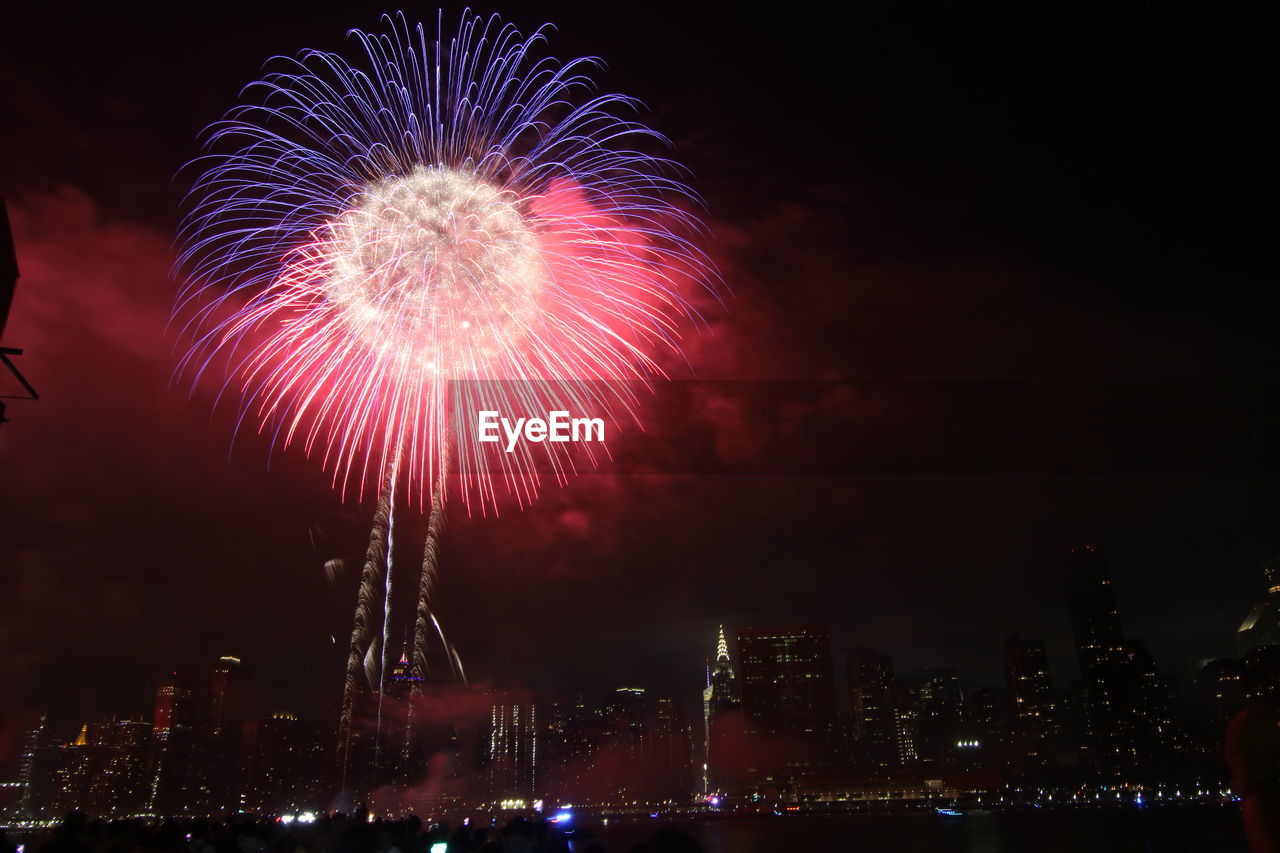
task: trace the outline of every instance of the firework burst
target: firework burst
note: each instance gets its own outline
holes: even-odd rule
[[[630,410],[628,381],[661,377],[654,350],[678,348],[678,324],[693,313],[681,289],[691,283],[714,290],[715,271],[693,242],[695,200],[670,160],[645,152],[666,140],[629,117],[635,103],[620,95],[595,93],[588,74],[598,66],[592,58],[560,63],[537,55],[546,27],[525,38],[511,25],[467,13],[453,35],[410,24],[402,15],[384,18],[382,33],[352,32],[357,60],[317,51],[271,61],[268,74],[245,89],[246,102],[209,129],[180,234],[182,289],[177,308],[192,343],[181,364],[198,378],[224,356],[223,392],[233,392],[260,429],[320,457],[344,493],[379,482],[396,459],[406,494],[425,507],[453,436],[460,497],[467,507],[494,508],[504,490],[523,503],[533,499],[540,484],[532,453],[513,454],[495,471],[474,443],[460,441],[478,411]],[[555,457],[565,449],[546,442],[537,451]]]

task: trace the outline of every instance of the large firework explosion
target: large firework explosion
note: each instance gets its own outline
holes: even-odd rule
[[[378,502],[350,650],[342,725],[349,728],[356,676],[385,672],[386,641],[370,637],[397,493],[430,513],[414,639],[414,667],[425,673],[425,647],[434,618],[428,603],[450,472],[467,511],[495,509],[502,494],[528,503],[540,487],[534,452],[562,472],[564,446],[547,442],[502,456],[496,467],[473,439],[476,412],[631,411],[631,382],[662,377],[655,351],[679,348],[678,327],[693,314],[682,287],[715,288],[715,270],[694,243],[696,201],[671,161],[651,152],[666,145],[663,137],[633,119],[636,103],[622,95],[597,93],[588,75],[599,67],[590,57],[563,62],[539,55],[548,27],[527,37],[498,18],[462,14],[456,33],[411,23],[402,15],[384,17],[379,32],[352,31],[353,58],[317,51],[271,60],[263,77],[243,90],[244,102],[208,129],[180,233],[178,316],[191,343],[180,364],[199,382],[217,372],[221,392],[241,401],[241,419],[320,458],[344,496],[376,487]]]

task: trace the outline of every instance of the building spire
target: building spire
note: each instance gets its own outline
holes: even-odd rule
[[[717,663],[723,662],[729,662],[729,655],[723,624],[719,629],[719,636],[717,646]]]

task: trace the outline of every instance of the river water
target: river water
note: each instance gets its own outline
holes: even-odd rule
[[[1075,810],[971,813],[961,818],[943,818],[927,812],[828,818],[821,817],[718,819],[674,824],[699,841],[705,853],[764,853],[768,851],[847,851],[855,853],[1070,853],[1248,853],[1237,808],[1203,807],[1186,809]],[[597,831],[597,839],[608,853],[629,853],[634,846],[650,838],[659,822],[613,822]],[[576,841],[571,845],[574,853],[586,851],[587,841]]]

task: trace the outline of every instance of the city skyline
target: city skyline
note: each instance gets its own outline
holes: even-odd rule
[[[546,22],[549,56],[599,56],[598,90],[635,96],[634,117],[670,140],[625,156],[670,156],[701,203],[673,209],[706,222],[697,239],[725,287],[675,292],[691,310],[658,320],[652,367],[664,380],[635,397],[634,428],[607,427],[607,458],[562,477],[542,469],[536,500],[450,501],[446,525],[426,521],[441,481],[379,525],[373,469],[343,494],[321,456],[276,440],[286,424],[238,407],[244,374],[213,369],[193,388],[178,378],[181,205],[203,137],[271,56],[352,48],[347,28],[376,29],[381,7],[288,1],[166,10],[18,4],[0,26],[0,88],[6,93],[0,188],[13,251],[0,233],[0,343],[20,375],[0,363],[0,771],[18,767],[37,719],[67,765],[51,771],[72,799],[106,803],[108,770],[153,811],[230,795],[264,798],[290,778],[322,779],[276,747],[306,740],[327,775],[347,679],[386,687],[346,691],[350,707],[379,721],[374,736],[357,726],[341,741],[361,786],[407,781],[439,747],[474,779],[513,798],[539,778],[570,791],[598,764],[601,785],[624,788],[629,764],[644,768],[635,790],[830,782],[834,789],[861,775],[1023,774],[1176,772],[1183,757],[1217,761],[1221,729],[1276,661],[1250,647],[1280,647],[1280,353],[1265,191],[1266,30],[1237,17],[1155,7],[1053,13],[942,4],[926,13],[855,5],[827,26],[819,16],[659,3],[636,9],[565,0],[501,11],[526,34]],[[522,244],[543,247],[533,185],[498,212]],[[417,154],[360,186],[437,192]],[[438,635],[446,652],[421,682],[413,652]],[[384,587],[365,565],[385,540],[397,573]],[[456,464],[471,451],[433,433],[433,447]],[[229,311],[242,307],[219,274],[206,282]],[[516,302],[532,311],[544,282],[532,273]],[[432,690],[437,728],[417,717]],[[742,743],[745,764],[713,757]],[[366,355],[386,344],[362,330]]]
[[[826,628],[836,639],[832,647],[839,650],[841,641],[851,656],[861,648],[872,646],[888,648],[899,661],[899,674],[909,679],[923,679],[939,669],[954,670],[966,691],[1000,684],[1006,669],[1000,662],[1002,643],[1007,644],[1009,635],[1024,634],[1041,644],[1054,673],[1074,675],[1068,682],[1086,676],[1074,644],[1070,616],[1065,607],[1063,625],[1015,625],[1012,619],[1004,629],[991,631],[987,666],[976,670],[959,665],[936,650],[904,655],[895,647],[859,633],[858,629],[837,623]],[[1264,560],[1254,568],[1254,598],[1242,600],[1237,617],[1224,625],[1229,628],[1213,643],[1205,645],[1203,653],[1180,660],[1161,660],[1162,669],[1172,674],[1185,691],[1205,662],[1235,655],[1239,650],[1238,628],[1245,622],[1270,631],[1276,606],[1267,604],[1266,594],[1275,584],[1271,581],[1276,559]],[[480,670],[473,674],[482,684],[505,683],[542,691],[571,688],[606,695],[619,683],[647,681],[642,673],[631,669],[631,675],[613,679],[607,672],[596,672],[593,677],[576,679],[553,671],[543,680],[523,683],[507,674]],[[171,658],[164,664],[144,663],[145,677],[135,672],[127,679],[134,685],[132,710],[114,710],[131,718],[150,708],[152,690],[191,665]],[[281,697],[259,700],[294,713],[299,705],[336,708],[341,694],[325,697],[322,690],[313,689],[302,695],[320,696],[322,700]],[[652,680],[656,689],[677,695],[692,708],[702,706],[701,685],[696,700],[689,684],[676,684],[670,675]],[[277,662],[259,658],[250,667],[279,675],[282,669]],[[766,620],[765,624],[813,624],[813,620],[794,618],[782,620]],[[696,656],[683,662],[682,673],[687,674],[694,670]],[[33,697],[26,705],[33,711],[48,713]],[[736,625],[732,619],[716,622],[718,631]],[[69,724],[84,712],[68,713],[61,722]],[[230,639],[223,648],[238,652],[240,644]],[[217,655],[217,659],[239,659],[237,655]],[[738,640],[731,630],[729,635],[735,648]],[[1070,600],[1064,584],[1062,601]],[[841,679],[841,666],[836,666],[837,680]],[[392,648],[393,658],[404,649]],[[626,658],[620,654],[614,659],[621,663]],[[1076,549],[1059,556],[1062,561]],[[1141,636],[1141,630],[1133,630],[1132,636]],[[715,664],[715,657],[704,663]]]
[[[909,674],[894,670],[893,655],[862,645],[841,655],[833,651],[827,628],[794,625],[718,627],[714,652],[706,658],[707,683],[694,704],[677,694],[668,700],[688,742],[687,770],[696,778],[698,760],[704,761],[701,784],[710,791],[744,771],[727,769],[714,751],[741,749],[740,736],[753,743],[780,737],[818,738],[831,753],[816,764],[826,774],[847,743],[856,744],[858,765],[871,774],[915,769],[938,725],[948,726],[948,743],[959,732],[975,738],[963,744],[976,750],[987,736],[975,720],[930,721],[940,707],[980,707],[989,695],[996,704],[1002,749],[1013,749],[1023,770],[1052,766],[1064,737],[1104,747],[1114,739],[1128,748],[1165,724],[1180,732],[1192,732],[1201,716],[1224,713],[1205,701],[1223,674],[1242,673],[1245,683],[1234,688],[1222,708],[1242,706],[1252,683],[1280,683],[1280,671],[1252,673],[1242,661],[1256,648],[1277,645],[1277,559],[1265,561],[1259,568],[1260,603],[1250,608],[1235,634],[1238,656],[1204,660],[1192,684],[1160,679],[1158,663],[1144,661],[1145,645],[1123,627],[1104,553],[1084,545],[1064,555],[1064,591],[1072,617],[1073,651],[1080,663],[1080,678],[1052,674],[1043,640],[1006,633],[1002,663],[1004,682],[962,689],[957,671],[943,666]],[[229,729],[237,742],[241,725],[273,725],[272,721],[301,721],[316,743],[315,770],[319,774],[336,726],[321,710],[264,706],[253,690],[253,676],[238,657],[223,654],[208,669],[204,679],[174,672],[157,683],[150,713],[106,710],[60,735],[45,713],[38,724],[49,744],[85,745],[90,726],[103,733],[113,725],[142,727],[157,749],[164,746],[175,727],[200,725],[215,733]],[[470,691],[480,699],[468,723],[479,721],[491,695],[494,741],[489,750],[523,756],[497,778],[524,780],[506,786],[533,790],[536,739],[555,729],[557,695],[596,709],[609,707],[610,696],[664,696],[649,685],[584,688],[574,684],[530,690],[527,685],[481,681],[470,689],[436,677],[422,687],[426,696]],[[1094,729],[1092,702],[1100,702],[1101,719],[1109,719],[1117,706],[1131,701],[1140,720],[1102,734]],[[388,681],[388,695],[400,703],[409,698],[410,673],[403,654]],[[358,758],[371,779],[383,773],[412,788],[415,779],[382,768],[367,742]],[[401,728],[390,726],[384,735],[392,766],[399,766]],[[729,737],[715,730],[716,719],[741,714],[741,733]],[[1138,678],[1157,680],[1124,688],[1120,668],[1134,666]],[[1069,736],[1063,728],[1071,704],[1080,728]],[[363,735],[371,739],[372,706],[365,706]],[[790,740],[790,767],[805,751]],[[554,722],[537,725],[534,720],[549,709]],[[1125,700],[1123,690],[1146,691]]]

